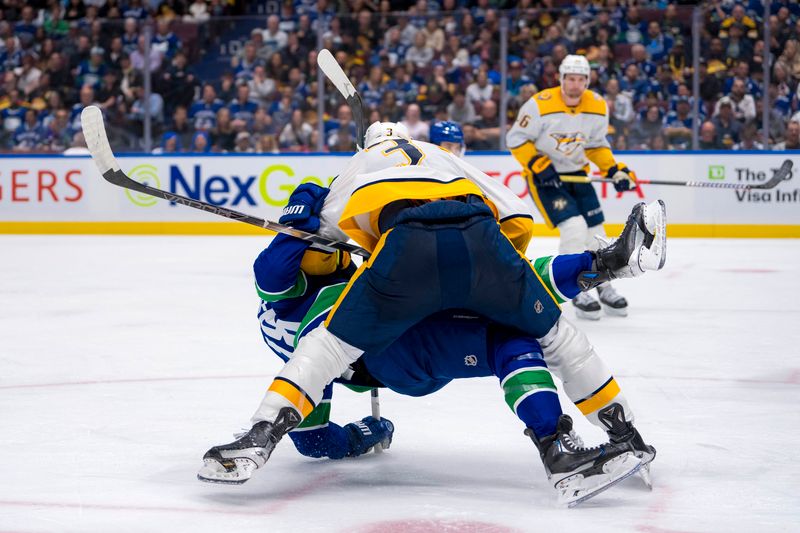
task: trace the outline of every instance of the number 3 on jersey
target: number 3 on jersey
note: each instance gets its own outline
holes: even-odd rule
[[[387,156],[400,152],[404,157],[408,161],[397,166],[402,166],[417,165],[425,158],[425,154],[415,145],[411,142],[405,139],[393,139],[389,142],[394,142],[396,145],[386,149],[381,152]]]

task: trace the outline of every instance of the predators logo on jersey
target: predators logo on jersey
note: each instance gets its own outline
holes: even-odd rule
[[[550,133],[550,137],[555,140],[556,144],[555,149],[557,151],[565,156],[569,156],[575,152],[578,148],[586,143],[586,138],[582,133],[578,132],[572,133]]]

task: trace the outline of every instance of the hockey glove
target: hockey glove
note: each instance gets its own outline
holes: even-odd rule
[[[622,192],[635,188],[634,181],[635,183],[635,174],[626,166],[620,163],[613,166],[607,171],[607,177],[613,180],[613,185],[617,192]]]
[[[394,429],[393,423],[385,418],[377,419],[371,416],[368,416],[359,421],[345,425],[345,429],[349,432],[350,446],[350,452],[348,456],[353,457],[361,455],[365,453],[374,446],[380,443],[384,450],[388,448],[392,440]]]
[[[561,183],[559,175],[553,166],[550,158],[545,155],[540,154],[533,157],[528,163],[528,167],[532,174],[535,186],[560,187]]]
[[[321,211],[326,197],[330,190],[312,183],[305,183],[298,186],[290,197],[288,203],[282,212],[282,216],[279,219],[279,223],[287,225],[307,232],[314,233],[319,229],[320,225],[319,215]]]

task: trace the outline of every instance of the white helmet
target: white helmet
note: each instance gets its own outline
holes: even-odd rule
[[[559,67],[560,81],[563,84],[564,79],[567,74],[576,74],[586,76],[588,82],[591,72],[591,68],[587,59],[581,55],[567,55],[562,61]]]
[[[366,131],[364,145],[366,149],[386,140],[400,138],[412,140],[407,127],[399,123],[389,122],[379,122],[375,121]]]

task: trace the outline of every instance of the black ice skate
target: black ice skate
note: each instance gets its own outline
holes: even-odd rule
[[[634,206],[623,230],[617,238],[607,242],[601,239],[602,243],[599,249],[592,253],[595,258],[592,271],[583,272],[579,275],[578,284],[582,291],[587,291],[613,279],[636,277],[648,270],[660,270],[664,266],[666,258],[666,211],[664,202],[659,200],[648,205],[641,203]]]
[[[605,284],[598,287],[599,300],[602,307],[606,314],[617,316],[627,316],[628,302],[623,296],[619,295],[613,287],[609,284]]]
[[[579,318],[591,320],[599,320],[601,316],[601,305],[586,292],[580,292],[572,301],[574,308],[575,306],[576,316]]]
[[[241,484],[249,480],[253,472],[266,463],[275,447],[282,437],[300,423],[301,419],[297,411],[289,407],[284,407],[280,411],[275,422],[262,421],[255,424],[249,431],[232,443],[213,447],[203,457],[204,465],[197,474],[199,480],[206,482],[229,484]]]
[[[584,448],[576,442],[577,437],[572,432],[572,420],[568,415],[562,414],[558,421],[557,429],[554,434],[538,440],[529,427],[525,432],[537,446],[548,476],[559,494],[559,502],[572,507],[596,495],[633,474],[640,468],[641,462],[627,446],[612,443],[608,443],[592,448]]]
[[[605,427],[612,443],[625,446],[639,458],[642,464],[639,474],[648,488],[652,490],[652,482],[649,470],[650,464],[656,456],[656,450],[653,446],[645,444],[640,434],[631,422],[625,420],[624,409],[619,403],[613,403],[598,412],[598,418]]]

